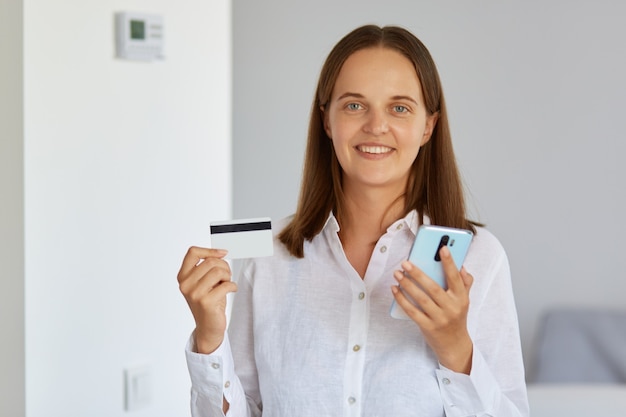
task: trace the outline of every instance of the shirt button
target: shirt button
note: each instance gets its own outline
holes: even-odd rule
[[[359,300],[363,300],[365,296],[365,293],[364,292],[360,292],[358,296]]]
[[[354,352],[358,352],[359,351],[361,347],[357,344],[358,345],[354,345],[353,350]]]
[[[348,403],[352,405],[353,404],[357,401],[356,400],[354,397],[349,397],[348,399]]]
[[[220,367],[221,366],[217,363],[213,363],[212,366],[213,369],[219,369]]]
[[[230,386],[230,381],[226,381],[224,385],[225,388],[229,388]]]
[[[387,250],[387,246],[383,246],[380,248],[380,252],[382,253],[385,253]]]
[[[444,385],[448,385],[452,382],[447,378],[444,378],[443,377],[442,382]]]
[[[396,230],[401,230],[403,227],[403,223],[401,223],[396,226]]]

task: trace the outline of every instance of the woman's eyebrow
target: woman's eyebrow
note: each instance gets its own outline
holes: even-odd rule
[[[363,95],[358,93],[346,92],[337,98],[337,100],[341,100],[349,97],[361,99],[365,97]]]
[[[362,99],[366,97],[359,93],[347,92],[337,98],[337,100],[341,100],[347,98],[355,98]],[[417,100],[410,96],[404,95],[398,95],[390,97],[393,100],[405,100],[410,101],[417,105],[419,105],[418,104]]]
[[[393,100],[405,100],[410,101],[417,105],[419,105],[418,104],[417,100],[416,100],[410,96],[401,95],[397,95],[392,97]]]

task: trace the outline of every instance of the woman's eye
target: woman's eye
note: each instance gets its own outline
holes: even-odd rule
[[[400,105],[397,105],[393,107],[394,111],[398,113],[404,113],[408,111],[408,108],[404,106]]]
[[[347,106],[348,110],[352,110],[355,111],[360,109],[361,108],[360,104],[356,103],[349,103]]]

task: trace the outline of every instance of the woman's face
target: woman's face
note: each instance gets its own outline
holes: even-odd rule
[[[376,47],[357,51],[346,60],[338,76],[328,105],[324,112],[324,129],[331,139],[339,162],[344,172],[343,185],[346,190],[356,187],[394,187],[403,193],[409,176],[410,168],[423,144],[429,140],[436,121],[436,115],[429,115],[425,109],[419,80],[412,63],[400,53],[390,49]]]

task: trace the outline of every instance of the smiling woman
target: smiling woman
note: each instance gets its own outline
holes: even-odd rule
[[[347,194],[358,195],[373,187],[388,195],[384,200],[394,200],[405,193],[410,169],[420,149],[430,138],[437,119],[437,114],[429,114],[424,106],[420,83],[412,63],[399,52],[381,47],[374,47],[355,52],[345,62],[336,81],[330,101],[322,110],[324,115],[324,130],[332,142],[335,153],[343,171],[343,187]]]
[[[389,219],[415,209],[420,216],[427,215],[434,224],[474,230],[475,224],[467,219],[461,181],[456,164],[449,131],[447,111],[439,75],[430,53],[421,41],[404,29],[395,27],[379,28],[375,26],[364,26],[348,35],[333,48],[322,69],[312,110],[299,202],[293,222],[280,234],[280,238],[294,256],[303,257],[302,248],[304,240],[310,240],[319,233],[326,221],[328,212],[333,211],[345,231],[349,219],[344,214],[349,201],[344,198],[345,186],[343,179],[346,168],[341,165],[333,137],[331,115],[339,100],[351,106],[344,112],[357,115],[364,113],[369,116],[369,122],[361,125],[364,134],[369,132],[370,138],[380,136],[380,129],[389,129],[391,114],[399,114],[398,118],[413,121],[421,115],[424,119],[422,128],[419,121],[412,124],[416,131],[402,136],[413,135],[414,139],[423,141],[420,149],[415,151],[405,187],[389,207]],[[387,107],[381,110],[382,103],[363,103],[366,93],[377,95],[369,99],[385,99]],[[368,194],[376,203],[382,200],[376,195]],[[366,104],[378,106],[368,113]],[[380,147],[380,138],[373,142]],[[374,62],[368,62],[375,56],[379,58]],[[377,233],[384,228],[382,223]],[[374,237],[365,239],[372,242]],[[335,127],[347,126],[343,123]]]
[[[402,204],[412,166],[421,148],[430,138],[437,120],[437,113],[430,113],[425,109],[421,85],[412,62],[395,50],[378,46],[357,51],[347,58],[340,71],[328,103],[322,107],[324,130],[331,141],[334,152],[342,171],[342,187],[346,204],[373,208],[380,204],[391,204],[380,208],[392,210],[389,214],[390,219],[395,219],[403,208]],[[380,235],[380,230],[372,230],[372,235],[363,240],[359,237],[347,234],[349,219],[337,216],[344,229],[340,234],[348,259],[360,275],[364,276],[374,244]],[[370,242],[370,245],[358,245],[359,242]],[[355,230],[365,230],[361,226]]]
[[[386,415],[527,417],[528,407],[518,327],[507,258],[501,244],[485,228],[467,219],[461,185],[452,149],[444,100],[437,70],[426,47],[411,33],[399,27],[362,26],[347,35],[333,48],[322,69],[312,110],[299,203],[295,215],[278,223],[273,256],[245,261],[235,286],[223,250],[190,248],[177,277],[197,324],[188,345],[187,358],[192,381],[192,414],[196,416],[223,415],[227,410],[230,416],[381,416]],[[426,223],[473,230],[474,236],[463,266],[459,271],[445,244],[438,252],[446,283],[445,290],[406,258],[419,226]],[[236,291],[230,327],[226,333],[225,294]],[[411,320],[393,319],[388,311],[395,300]]]

